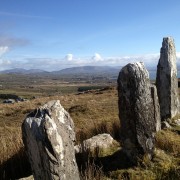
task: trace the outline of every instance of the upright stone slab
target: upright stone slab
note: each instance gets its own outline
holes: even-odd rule
[[[156,83],[159,100],[160,106],[161,118],[162,120],[176,116],[178,113],[179,108],[178,91],[178,83],[177,74],[176,57],[176,53],[174,41],[172,37],[165,37],[167,38],[163,38],[162,46],[161,50],[160,57],[157,68],[157,72]]]
[[[118,79],[118,85],[119,107],[119,114],[121,125],[121,133],[122,137],[123,147],[126,153],[132,162],[136,163],[138,158],[140,158],[146,154],[151,158],[154,148],[154,134],[156,130],[156,121],[154,117],[154,111],[155,113],[153,101],[151,93],[151,88],[150,84],[149,75],[145,68],[143,63],[139,62],[127,65],[120,71]]]
[[[46,104],[28,115],[24,121],[22,127],[23,141],[27,150],[33,173],[34,179],[37,180],[52,180],[50,179],[57,180],[80,180],[77,166],[75,158],[74,143],[73,143],[75,139],[74,126],[73,122],[69,115],[60,104],[60,101],[51,101]]]
[[[160,112],[160,108],[159,101],[157,93],[157,89],[155,85],[151,84],[151,96],[153,101],[154,111],[154,117],[155,121],[156,131],[157,133],[160,129],[161,131],[161,121]]]

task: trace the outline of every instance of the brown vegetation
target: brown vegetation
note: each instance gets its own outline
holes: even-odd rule
[[[97,91],[93,91],[90,93],[78,95],[73,94],[69,95],[59,96],[54,96],[39,98],[29,101],[12,104],[0,104],[0,138],[1,142],[0,151],[0,161],[1,175],[6,173],[3,164],[12,157],[22,152],[23,145],[21,135],[21,125],[26,115],[34,109],[41,105],[42,105],[51,100],[55,99],[59,99],[66,110],[70,112],[75,124],[77,136],[77,141],[79,142],[83,140],[101,132],[108,132],[113,134],[112,128],[112,123],[119,123],[117,111],[117,96],[113,95],[117,92],[114,90],[107,90],[107,91],[97,95]],[[10,165],[12,167],[16,165],[21,162],[20,159],[22,159],[17,157],[16,162],[12,161]],[[21,168],[24,169],[23,165]]]
[[[116,88],[108,89],[99,93],[99,91],[92,91],[88,93],[76,95],[72,94],[60,96],[53,96],[34,99],[29,101],[12,104],[0,104],[0,139],[1,143],[0,150],[0,179],[13,179],[28,175],[30,175],[30,168],[24,150],[21,138],[21,124],[27,114],[31,111],[39,106],[44,104],[49,101],[55,99],[55,100],[59,99],[61,103],[70,114],[75,124],[76,129],[77,142],[80,142],[85,139],[97,134],[106,132],[111,134],[114,138],[119,140],[119,129],[120,125],[118,115],[118,101]],[[85,165],[82,170],[82,160],[79,164],[81,172],[82,179],[98,179],[96,180],[105,179],[180,179],[180,147],[179,134],[172,129],[171,131],[160,131],[156,136],[156,147],[157,149],[152,162],[144,158],[143,162],[139,163],[138,167],[132,167],[127,162],[119,147],[112,147],[104,154],[98,151],[94,154],[85,153],[83,161]]]

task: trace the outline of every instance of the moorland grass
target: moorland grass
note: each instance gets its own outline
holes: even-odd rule
[[[118,99],[116,88],[103,91],[92,91],[88,93],[80,94],[74,94],[55,96],[46,97],[34,99],[29,101],[12,104],[0,104],[0,140],[1,144],[0,149],[0,179],[13,179],[29,175],[31,172],[24,149],[21,136],[21,125],[24,119],[29,112],[51,100],[59,100],[64,107],[70,114],[75,124],[75,128],[77,140],[78,143],[97,134],[106,132],[111,134],[115,139],[120,140],[119,132],[120,124],[118,116]],[[84,162],[86,164],[85,168],[81,169],[81,164],[79,164],[81,175],[81,179],[91,180],[92,179],[100,180],[105,179],[176,179],[180,179],[180,135],[172,129],[173,130],[162,130],[156,134],[156,150],[152,161],[150,161],[145,158],[143,160],[137,167],[126,166],[126,161],[118,148],[116,149],[109,149],[105,157],[100,157],[97,153],[96,155],[88,154],[88,156]],[[113,162],[119,168],[115,169],[107,165],[109,164],[111,158]],[[103,169],[102,165],[106,166],[108,167]]]
[[[111,124],[114,123],[119,123],[117,111],[117,96],[114,96],[115,91],[107,91],[99,94],[95,91],[86,94],[76,95],[75,94],[60,96],[53,96],[34,99],[29,101],[12,104],[0,104],[0,138],[1,142],[0,151],[0,164],[1,172],[0,177],[4,176],[8,173],[4,172],[7,168],[2,167],[4,163],[19,153],[19,157],[24,156],[23,146],[22,140],[21,125],[27,114],[36,108],[42,105],[51,100],[60,100],[65,109],[70,112],[71,116],[74,121],[75,125],[75,130],[77,134],[77,141],[80,142],[83,140],[101,132],[112,131]],[[13,169],[13,167],[22,162],[16,157],[17,163],[14,159],[9,165],[9,169]],[[20,168],[24,169],[23,164]],[[109,112],[108,109],[112,109]],[[17,174],[18,177],[18,171]]]

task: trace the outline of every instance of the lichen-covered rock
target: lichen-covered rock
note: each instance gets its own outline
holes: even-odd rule
[[[112,135],[108,134],[104,133],[105,134],[99,134],[95,136],[93,136],[93,137],[83,141],[80,145],[76,145],[75,148],[76,153],[80,153],[87,149],[93,152],[97,147],[99,148],[106,149],[110,147],[112,145],[113,141],[116,141],[110,136]]]
[[[143,63],[137,62],[138,63],[129,64],[122,68],[119,74],[118,81],[119,110],[119,115],[121,123],[121,133],[122,137],[123,147],[126,153],[132,162],[136,163],[138,158],[141,158],[144,154],[148,154],[151,159],[154,149],[154,134],[156,131],[156,126],[155,113],[153,101],[151,93],[151,89],[148,71],[145,68]]]
[[[24,121],[22,127],[23,141],[27,150],[28,155],[30,163],[32,168],[33,174],[35,180],[48,180],[52,179],[57,180],[61,179],[62,180],[79,180],[79,175],[77,166],[75,158],[74,145],[75,136],[74,129],[74,125],[72,120],[69,115],[60,104],[60,101],[51,101],[44,105],[45,106],[40,107],[33,112],[28,115]]]
[[[167,38],[163,38],[159,62],[158,61],[157,72],[156,83],[159,100],[161,117],[162,120],[169,118],[172,118],[178,114],[179,107],[178,92],[178,82],[177,75],[176,56],[176,51],[174,41],[172,37],[165,37]]]

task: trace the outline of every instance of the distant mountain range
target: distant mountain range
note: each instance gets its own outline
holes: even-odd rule
[[[38,75],[42,76],[46,75],[59,76],[59,75],[66,76],[71,76],[71,77],[75,76],[90,75],[90,76],[97,75],[109,76],[116,77],[118,76],[119,72],[122,67],[101,66],[83,66],[79,67],[75,67],[63,69],[58,71],[54,71],[50,72],[39,69],[33,69],[25,70],[27,69],[17,68],[8,70],[0,71],[0,74],[13,74],[32,75]],[[156,70],[157,69],[150,67],[146,69],[148,69],[150,75],[150,79],[156,79]],[[178,67],[178,78],[180,78],[180,67]]]
[[[118,67],[102,66],[84,66],[80,67],[75,67],[63,69],[59,71],[55,71],[51,73],[60,74],[66,75],[71,74],[87,74],[91,75],[92,74],[111,74],[118,73],[121,68],[122,67]]]
[[[43,70],[37,69],[32,69],[28,70],[21,68],[13,68],[15,69],[3,70],[5,71],[0,71],[1,74],[31,74],[44,73],[48,73],[48,72]]]
[[[76,74],[74,75],[82,74],[86,74],[90,75],[97,74],[116,74],[120,71],[121,67],[117,67],[103,66],[84,66],[80,67],[75,67],[63,69],[58,71],[54,71],[50,72],[38,69],[32,69],[28,70],[20,68],[17,68],[8,70],[0,71],[1,74],[44,74],[48,73],[46,74],[64,75],[69,75]]]

